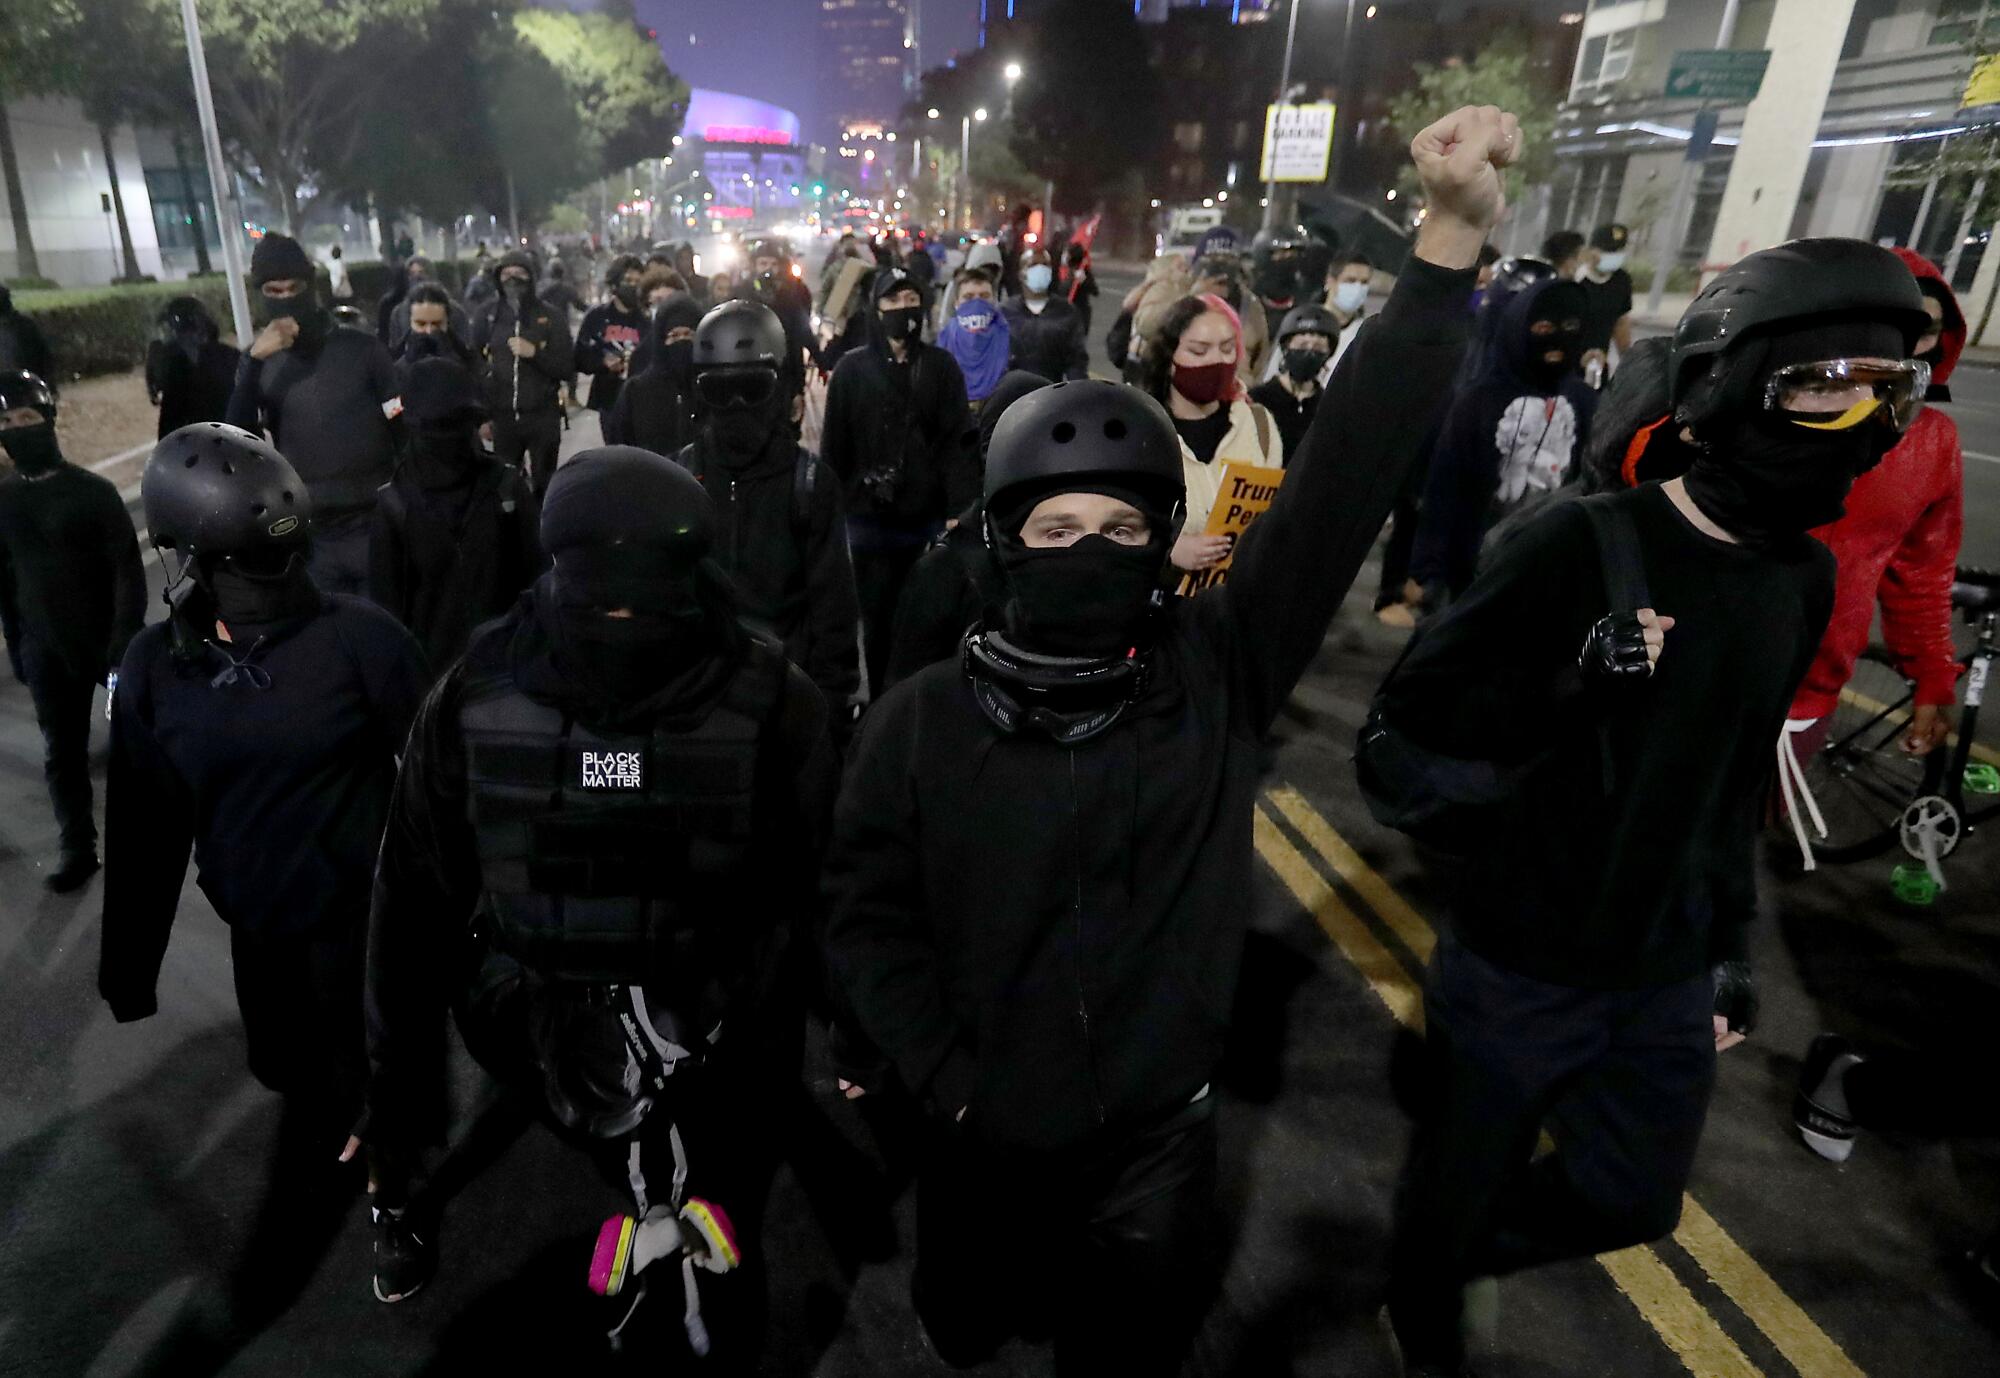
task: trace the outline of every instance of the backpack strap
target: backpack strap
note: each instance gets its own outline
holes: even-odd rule
[[[1271,433],[1272,419],[1268,411],[1260,404],[1251,400],[1248,404],[1252,414],[1259,447],[1260,458],[1268,465],[1271,458]]]
[[[800,446],[796,458],[793,487],[793,520],[795,535],[803,548],[811,533],[813,501],[818,481],[819,461],[814,453]]]
[[[1613,501],[1613,494],[1585,498],[1579,503],[1590,523],[1609,613],[1633,613],[1652,604],[1644,572],[1639,534],[1626,504]],[[1600,717],[1598,728],[1604,793],[1608,798],[1616,792],[1616,778],[1609,721]]]

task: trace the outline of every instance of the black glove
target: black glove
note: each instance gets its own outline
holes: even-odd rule
[[[1654,670],[1645,642],[1645,631],[1636,612],[1608,614],[1593,624],[1579,653],[1578,664],[1586,679],[1601,683],[1618,683],[1649,678]]]
[[[1714,1012],[1724,1018],[1730,1032],[1748,1036],[1754,1030],[1761,1002],[1749,962],[1741,960],[1725,960],[1715,964],[1711,972],[1715,991]]]

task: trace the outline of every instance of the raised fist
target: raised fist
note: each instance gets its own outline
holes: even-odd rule
[[[1431,124],[1413,139],[1410,152],[1424,186],[1430,216],[1456,219],[1484,234],[1494,226],[1505,206],[1501,171],[1520,157],[1522,138],[1515,116],[1491,105],[1462,107]]]

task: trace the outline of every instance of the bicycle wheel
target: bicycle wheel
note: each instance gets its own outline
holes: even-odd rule
[[[1926,789],[1926,763],[1903,752],[1897,743],[1910,715],[1913,688],[1882,651],[1872,647],[1861,656],[1832,716],[1824,747],[1805,765],[1805,778],[1827,826],[1827,837],[1817,838],[1807,823],[1811,849],[1818,860],[1835,864],[1861,860],[1881,854],[1898,841],[1904,809]]]

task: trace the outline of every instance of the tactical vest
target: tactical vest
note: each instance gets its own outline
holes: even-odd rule
[[[752,816],[760,744],[783,691],[785,663],[777,651],[754,639],[743,664],[707,719],[690,730],[624,734],[598,732],[521,692],[506,671],[469,683],[459,719],[467,754],[468,803],[485,890],[485,929],[495,945],[551,981],[710,989],[737,974],[687,969],[716,930],[754,901],[760,887],[752,870]]]

